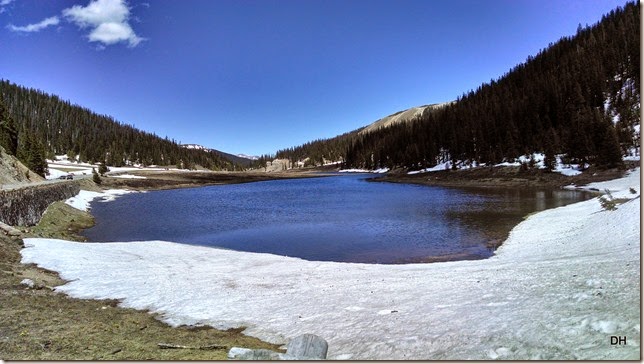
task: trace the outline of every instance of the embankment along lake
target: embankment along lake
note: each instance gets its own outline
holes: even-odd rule
[[[487,258],[493,254],[495,247],[507,237],[508,232],[528,214],[592,198],[587,192],[565,190],[501,188],[462,189],[400,184],[368,182],[369,174],[344,174],[330,177],[282,180],[159,191],[126,195],[108,203],[94,201],[91,206],[97,223],[82,234],[93,242],[160,240],[253,252],[269,253],[317,261],[326,261],[391,264]]]

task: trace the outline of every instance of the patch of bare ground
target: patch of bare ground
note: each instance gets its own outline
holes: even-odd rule
[[[273,172],[269,173],[261,172],[222,172],[200,171],[159,171],[141,170],[139,171],[130,171],[129,174],[146,178],[122,178],[112,177],[108,175],[102,178],[102,187],[107,188],[141,190],[155,190],[196,187],[200,186],[213,185],[258,182],[263,181],[285,179],[320,177],[325,175],[314,171],[295,171]]]

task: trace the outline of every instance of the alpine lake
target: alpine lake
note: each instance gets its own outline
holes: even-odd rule
[[[510,230],[529,214],[592,198],[591,193],[568,190],[500,188],[445,188],[405,184],[368,182],[371,174],[340,174],[330,177],[278,180],[128,194],[109,202],[95,201],[90,205],[97,224],[81,233],[92,242],[120,242],[158,240],[251,252],[268,253],[317,261],[392,264],[481,259],[490,257],[507,236]]]

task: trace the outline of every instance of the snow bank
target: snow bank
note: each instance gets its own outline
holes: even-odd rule
[[[114,178],[132,179],[145,179],[148,177],[128,174],[123,174],[121,175],[116,175],[110,176]]]
[[[521,156],[513,162],[506,162],[494,165],[497,166],[519,166],[523,163],[529,163],[531,159],[534,160],[536,167],[542,169],[546,168],[544,163],[545,155],[542,153],[534,153],[530,156]],[[573,176],[583,173],[577,169],[579,169],[579,165],[575,164],[564,164],[562,161],[562,157],[565,155],[557,155],[556,158],[556,165],[552,172],[557,172],[563,174],[567,176]]]
[[[57,179],[62,176],[65,176],[69,174],[69,172],[64,171],[56,169],[50,167],[48,168],[49,174],[46,175],[46,179]]]
[[[511,162],[506,162],[495,164],[494,167],[507,166],[512,166],[517,167],[524,163],[529,163],[531,158],[535,161],[535,167],[542,169],[545,168],[543,161],[545,157],[543,153],[534,153],[530,156],[525,155],[517,158]],[[557,162],[553,171],[569,176],[581,174],[582,172],[578,170],[579,166],[575,164],[570,165],[562,163],[561,159],[563,155],[559,155],[557,158]],[[448,161],[448,162],[439,163],[433,167],[408,172],[409,175],[431,172],[440,171],[452,168],[452,163]],[[479,166],[485,166],[485,163],[478,164],[476,163],[465,163],[459,160],[456,164],[457,169],[468,169]]]
[[[308,261],[275,255],[240,252],[157,241],[126,243],[82,244],[54,239],[26,239],[21,261],[59,272],[68,283],[56,289],[78,298],[120,299],[123,306],[152,311],[170,325],[211,325],[220,329],[247,326],[245,333],[277,344],[304,333],[318,334],[329,342],[329,359],[515,359],[567,359],[638,360],[640,356],[640,201],[638,197],[612,211],[603,211],[596,199],[541,212],[531,216],[513,229],[508,239],[493,257],[485,260],[403,265],[378,265]],[[593,185],[636,197],[627,190],[640,176],[639,169],[626,178]],[[626,336],[626,345],[610,346],[610,336]]]
[[[633,197],[630,191],[631,188],[635,189],[638,194],[640,193],[640,168],[630,171],[622,178],[604,182],[591,183],[581,188],[587,190],[596,190],[603,191],[607,189],[617,198]]]
[[[426,168],[421,170],[413,171],[409,171],[407,174],[413,175],[414,174],[422,173],[439,171],[448,169],[452,168],[450,162],[443,162],[445,163],[440,163],[434,166],[435,167]]]
[[[95,199],[100,198],[106,202],[114,200],[117,197],[121,195],[134,192],[134,191],[113,189],[102,192],[97,192],[82,190],[75,196],[68,199],[64,202],[77,209],[84,211],[89,211],[91,201]]]
[[[75,175],[88,175],[92,173],[92,168],[80,168],[63,166],[55,164],[49,164],[48,167],[49,174],[46,177],[46,179],[57,179],[62,176],[70,174]]]
[[[56,179],[61,176],[69,174],[78,175],[90,175],[92,172],[92,168],[98,170],[99,166],[98,164],[92,164],[70,160],[68,156],[65,154],[63,155],[57,155],[54,160],[47,159],[49,174],[46,179]],[[109,167],[109,173],[117,173],[143,170],[154,171],[161,171],[166,170],[166,168],[153,166],[145,167],[135,163],[133,166],[123,167]],[[167,170],[178,171],[186,171],[180,169],[172,168],[168,168]],[[132,178],[146,178],[144,177],[129,177]],[[74,157],[78,160],[79,156]],[[127,177],[119,177],[122,178],[129,178]]]
[[[373,170],[359,169],[346,169],[340,170],[337,172],[342,173],[387,173],[389,170],[389,168],[382,168]]]

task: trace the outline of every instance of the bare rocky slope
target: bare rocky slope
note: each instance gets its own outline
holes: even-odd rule
[[[385,128],[396,124],[411,121],[420,116],[426,110],[433,110],[438,109],[453,103],[453,101],[449,102],[427,105],[412,108],[398,112],[380,119],[365,127],[358,133],[363,134],[375,131],[381,128]]]
[[[20,162],[19,160],[5,152],[4,148],[0,147],[0,187],[4,188],[8,185],[21,185],[33,182],[43,181],[45,179],[31,171]]]

